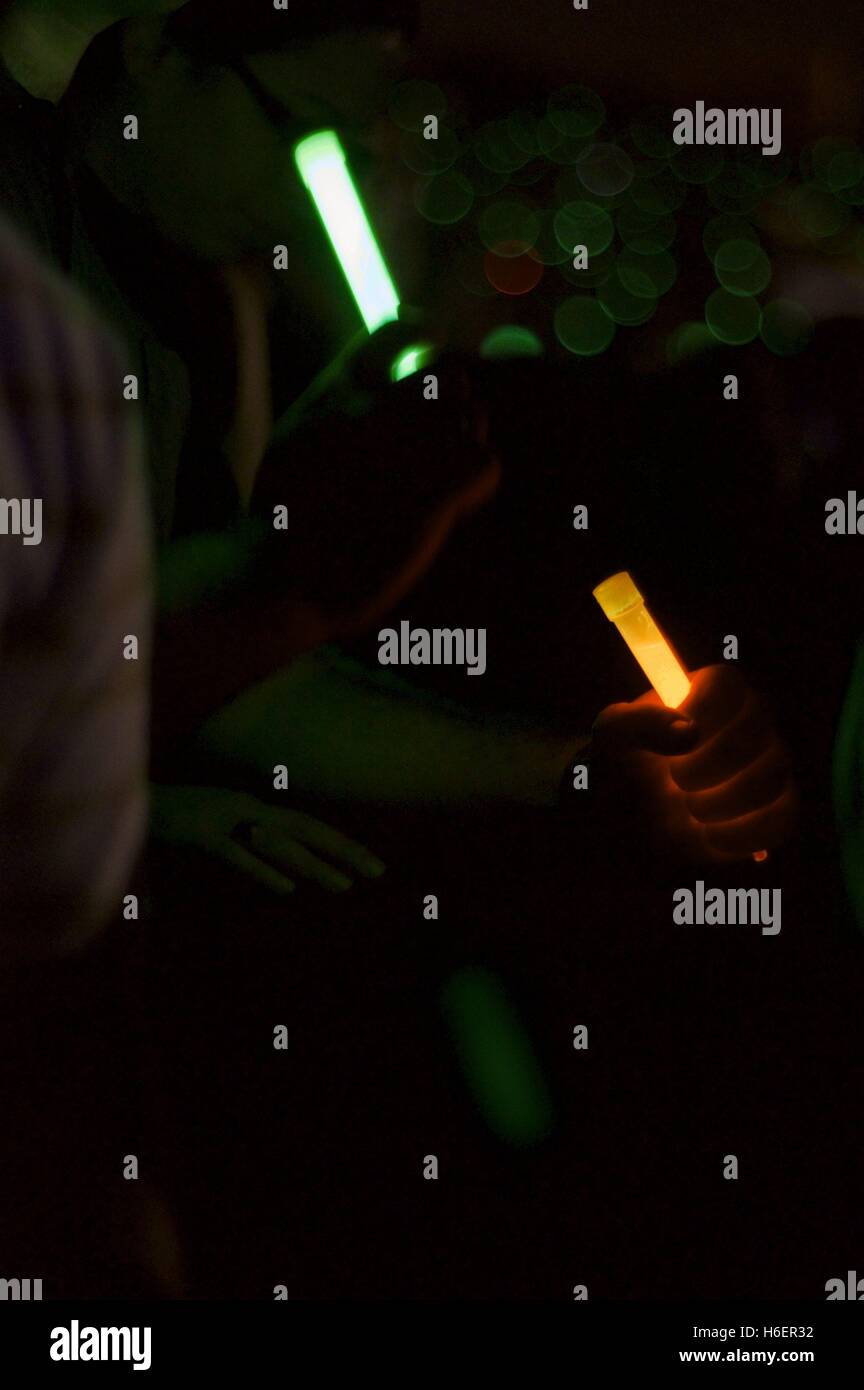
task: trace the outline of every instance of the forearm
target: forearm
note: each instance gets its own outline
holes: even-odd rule
[[[559,737],[509,721],[474,718],[464,711],[428,700],[410,688],[377,677],[327,648],[299,661],[234,702],[205,726],[198,744],[209,755],[244,764],[272,782],[274,767],[285,765],[291,790],[325,796],[332,800],[401,804],[449,804],[511,802],[541,806],[555,804],[562,775],[588,739]]]

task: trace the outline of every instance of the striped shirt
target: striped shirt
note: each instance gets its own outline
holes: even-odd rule
[[[0,971],[10,959],[36,959],[69,954],[91,940],[113,917],[122,921],[122,895],[144,829],[148,655],[150,648],[149,540],[140,473],[140,442],[136,407],[123,399],[124,366],[116,345],[73,289],[38,261],[7,223],[0,224]],[[42,534],[38,545],[15,533],[16,502],[41,500]],[[132,638],[138,639],[138,660],[124,659]]]

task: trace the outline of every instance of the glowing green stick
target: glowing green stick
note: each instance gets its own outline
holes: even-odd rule
[[[321,130],[306,137],[295,146],[294,156],[300,175],[314,202],[367,329],[370,334],[384,324],[398,319],[400,301],[348,168],[344,150],[335,130]],[[397,381],[417,370],[430,358],[431,346],[424,343],[402,350],[391,370],[392,380]]]
[[[347,166],[345,154],[337,135],[333,130],[321,130],[303,139],[295,148],[295,159],[301,176],[312,197],[368,331],[372,333],[383,324],[398,318],[399,298],[378,246]]]
[[[488,1126],[501,1138],[519,1147],[526,1147],[538,1143],[550,1132],[553,1121],[552,1104],[544,1078],[528,1038],[497,977],[488,970],[469,966],[458,970],[445,984],[442,995],[442,1007],[469,1087]]]

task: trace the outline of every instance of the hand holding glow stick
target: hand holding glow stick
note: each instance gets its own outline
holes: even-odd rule
[[[663,703],[670,708],[679,708],[691,690],[691,681],[672,648],[647,609],[643,598],[628,572],[622,570],[595,587],[593,593],[608,619],[613,622]],[[754,851],[752,858],[758,863],[768,858],[767,850]]]
[[[375,238],[364,208],[348,169],[345,153],[335,130],[320,130],[306,137],[295,146],[294,155],[299,173],[314,202],[368,332],[372,335],[380,326],[399,319],[400,299]],[[391,379],[396,382],[418,370],[429,360],[434,350],[429,342],[418,342],[402,350],[391,366]]]

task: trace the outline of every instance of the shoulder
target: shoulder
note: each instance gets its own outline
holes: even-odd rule
[[[68,407],[79,398],[115,411],[121,401],[125,353],[118,339],[75,287],[45,262],[6,220],[0,217],[0,368],[6,381],[38,383],[40,402],[45,406]]]
[[[111,500],[117,501],[138,461],[137,408],[124,399],[125,356],[113,335],[79,293],[36,255],[16,230],[0,218],[0,435],[4,442],[0,464],[0,495],[42,497],[47,514],[66,531],[76,517],[107,526]],[[46,533],[45,560],[53,549]],[[64,537],[57,532],[56,541],[62,545]]]

